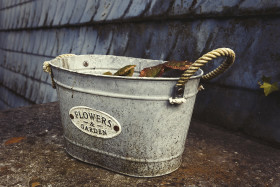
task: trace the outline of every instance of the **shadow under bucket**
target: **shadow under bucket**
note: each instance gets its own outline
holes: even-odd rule
[[[52,78],[56,87],[60,105],[60,110],[66,145],[66,151],[72,156],[82,161],[100,166],[116,172],[132,176],[141,177],[153,177],[167,174],[172,172],[179,168],[183,152],[197,92],[200,79],[203,75],[203,71],[197,68],[187,79],[184,84],[178,86],[184,87],[184,92],[179,99],[174,96],[174,85],[176,90],[176,86],[181,78],[160,78],[138,77],[140,71],[144,68],[153,66],[165,62],[158,60],[153,60],[106,55],[63,55],[45,63],[45,70],[51,73]],[[114,71],[126,65],[136,65],[135,70],[135,77],[127,77],[103,75],[104,72]],[[171,104],[175,99],[184,100],[179,104]],[[231,59],[233,64],[234,57],[226,60],[221,66]],[[231,55],[219,55],[222,56],[233,56]]]

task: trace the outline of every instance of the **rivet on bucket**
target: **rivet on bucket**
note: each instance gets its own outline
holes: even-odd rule
[[[86,61],[83,62],[84,67],[87,67],[88,66],[88,62]]]

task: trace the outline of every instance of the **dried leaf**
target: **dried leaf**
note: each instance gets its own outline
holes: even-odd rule
[[[269,82],[265,82],[259,87],[264,89],[264,93],[266,97],[267,96],[271,93],[275,91],[279,90],[278,85],[278,83],[276,82],[272,84],[268,83]]]
[[[192,62],[186,61],[169,61],[162,64],[151,67],[145,68],[140,72],[140,77],[160,77],[166,72],[170,70],[185,70],[189,68],[191,66]]]
[[[183,70],[187,70],[192,64],[192,62],[186,61],[169,61],[165,63],[164,62],[164,66],[165,66],[171,69]]]
[[[264,93],[266,97],[267,96],[271,93],[275,91],[278,91],[279,90],[278,85],[278,83],[277,82],[273,83],[271,83],[271,77],[267,77],[263,75],[262,78],[262,80],[257,83],[261,86],[259,87],[264,89]]]
[[[41,182],[33,182],[31,185],[31,187],[36,187],[43,186],[39,183]]]
[[[14,137],[9,139],[3,144],[7,145],[14,144],[14,143],[18,143],[24,139],[26,138],[24,137]]]
[[[32,187],[42,187],[43,186],[42,184],[43,182],[41,181],[43,180],[37,177],[33,177],[29,182],[29,186]]]
[[[102,74],[104,75],[114,75],[109,71],[104,73]]]
[[[163,64],[159,64],[159,65],[151,67],[145,68],[140,72],[140,77],[158,77],[162,75],[164,71],[164,66]]]
[[[114,75],[119,76],[132,76],[134,72],[134,67],[135,69],[136,65],[128,65],[118,70]]]

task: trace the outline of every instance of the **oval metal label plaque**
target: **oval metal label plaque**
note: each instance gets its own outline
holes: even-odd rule
[[[89,135],[102,138],[111,138],[116,136],[121,133],[121,127],[119,123],[115,118],[104,112],[103,111],[95,110],[91,108],[84,106],[78,106],[74,107],[69,110],[69,114],[70,118],[75,126],[81,130]]]

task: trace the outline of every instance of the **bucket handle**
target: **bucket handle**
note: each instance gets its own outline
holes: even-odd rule
[[[212,71],[202,76],[202,79],[207,80],[213,79],[214,78],[224,72],[234,63],[235,59],[235,55],[234,51],[228,48],[219,48],[214,50],[213,50],[205,54],[194,62],[181,76],[174,87],[173,96],[174,97],[170,98],[170,103],[173,104],[180,104],[184,102],[184,97],[183,99],[184,93],[184,87],[190,78],[199,68],[203,66],[208,62],[218,57],[225,56],[226,58],[221,65]]]
[[[51,68],[50,63],[49,61],[45,61],[43,65],[43,70],[48,73],[50,74],[52,82],[52,85],[53,89],[56,89],[56,85],[54,80],[53,77],[52,69]],[[58,56],[57,55],[56,59],[61,59],[69,57],[75,56],[75,54],[63,54]]]

